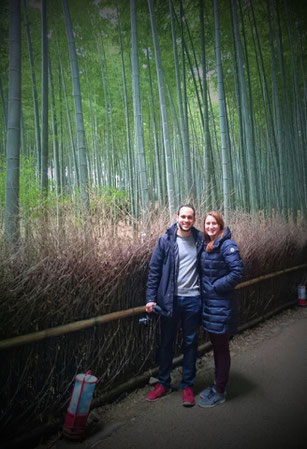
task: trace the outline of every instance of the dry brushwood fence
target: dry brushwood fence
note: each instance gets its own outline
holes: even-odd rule
[[[61,235],[49,224],[47,233],[45,226],[35,232],[14,256],[5,259],[2,248],[3,261],[0,267],[0,287],[1,291],[0,312],[1,319],[0,340],[6,339],[61,325],[143,305],[148,262],[157,238],[165,230],[165,223],[157,222],[137,239],[128,225],[115,233],[106,227],[105,223],[81,231],[70,224],[62,223]],[[145,327],[139,324],[139,316],[133,316],[76,332],[1,350],[0,384],[1,388],[0,417],[0,434],[8,440],[17,434],[30,430],[54,418],[64,418],[75,374],[89,370],[100,379],[94,395],[100,395],[157,365],[157,352],[159,333],[158,319],[151,320],[151,324]],[[246,280],[302,264],[307,263],[307,230],[303,225],[293,223],[289,225],[277,219],[259,219],[255,221],[249,215],[234,215],[230,225],[244,262]],[[237,291],[241,325],[264,315],[297,297],[297,285],[306,281],[306,268],[268,279]],[[180,354],[180,334],[176,346],[176,355]],[[205,338],[200,330],[200,340],[204,342]]]

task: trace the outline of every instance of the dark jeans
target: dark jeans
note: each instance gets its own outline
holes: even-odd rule
[[[198,328],[200,324],[201,308],[201,300],[200,296],[195,297],[179,296],[175,296],[174,301],[173,316],[169,317],[161,316],[161,337],[159,359],[160,364],[159,375],[159,383],[168,389],[170,388],[172,364],[174,349],[174,343],[178,328],[181,323],[183,333],[183,354],[182,375],[181,388],[184,389],[188,386],[193,385],[196,373],[197,344],[198,340]]]
[[[213,350],[215,365],[215,379],[216,389],[218,392],[223,394],[225,390],[228,381],[231,361],[230,357],[229,342],[229,338],[228,334],[217,334],[209,333],[210,340],[213,346]]]

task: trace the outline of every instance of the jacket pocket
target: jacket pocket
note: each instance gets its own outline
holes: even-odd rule
[[[205,294],[209,294],[213,292],[215,292],[213,284],[210,281],[206,280],[203,282],[204,292]]]

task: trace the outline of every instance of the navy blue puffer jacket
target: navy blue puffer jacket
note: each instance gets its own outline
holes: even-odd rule
[[[171,316],[173,312],[174,293],[178,275],[179,260],[178,255],[177,232],[177,223],[175,223],[170,227],[169,227],[164,235],[159,238],[150,260],[146,288],[146,303],[151,302],[156,302],[162,309],[163,314],[167,316]],[[199,262],[201,250],[203,247],[203,233],[192,226],[192,232],[196,245],[198,262]]]
[[[234,335],[237,325],[237,308],[234,296],[234,287],[239,283],[243,276],[243,265],[237,245],[231,238],[230,228],[226,227],[224,235],[216,240],[214,244],[211,252],[203,251],[201,255],[201,286],[203,301],[203,309],[202,320],[204,330],[213,333]]]

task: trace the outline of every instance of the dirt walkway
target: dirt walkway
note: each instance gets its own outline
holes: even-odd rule
[[[134,392],[117,404],[95,410],[91,413],[91,420],[96,430],[83,442],[73,442],[56,438],[39,449],[67,449],[182,449],[267,449],[302,449],[307,447],[307,308],[297,307],[286,311],[259,326],[236,337],[231,344],[232,364],[230,381],[227,390],[227,402],[214,408],[204,409],[199,407],[185,408],[181,405],[180,369],[174,370],[173,384],[178,390],[154,403],[149,403],[143,399],[149,390],[149,386]],[[213,381],[213,362],[211,352],[198,361],[197,380],[194,389],[196,395]]]

